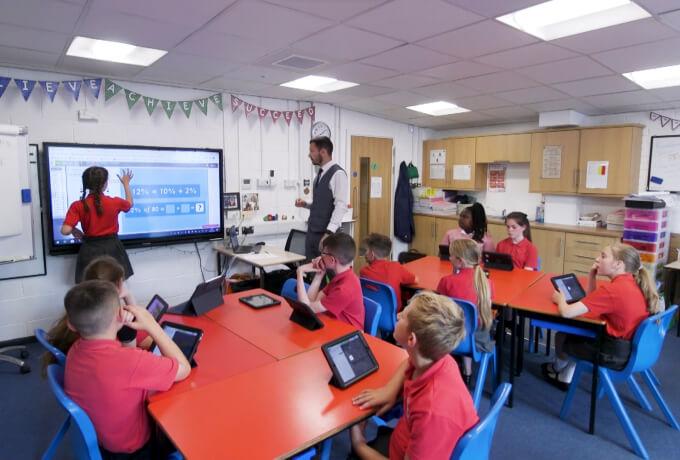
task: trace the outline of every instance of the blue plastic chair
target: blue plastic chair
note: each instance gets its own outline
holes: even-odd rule
[[[513,385],[506,383],[502,383],[496,390],[492,396],[490,408],[489,412],[474,426],[463,435],[459,440],[451,456],[451,460],[488,460],[493,438],[499,415],[509,396]]]
[[[283,284],[280,296],[284,297],[288,297],[296,300],[298,299],[297,290],[297,281],[294,277],[287,280]],[[306,292],[309,288],[309,284],[304,283]]]
[[[291,456],[291,460],[312,460],[315,456],[317,452],[315,448],[311,447],[313,448],[311,448],[296,455],[292,457]]]
[[[367,297],[363,297],[363,301],[365,310],[364,331],[365,332],[373,336],[377,336],[378,330],[379,321],[382,311],[381,305],[375,301]]]
[[[478,410],[487,373],[489,361],[492,361],[492,376],[494,385],[496,381],[497,369],[496,346],[491,353],[478,350],[475,343],[474,333],[477,328],[478,320],[477,310],[473,303],[464,300],[452,298],[462,308],[465,319],[465,337],[451,354],[470,357],[474,362],[479,363],[479,367],[473,393],[473,401],[475,409]]]
[[[39,343],[49,352],[53,355],[53,356],[62,367],[65,366],[66,357],[62,351],[52,345],[49,341],[47,337],[46,331],[40,328],[36,328],[34,331],[35,336]]]
[[[679,307],[675,305],[665,311],[649,317],[640,323],[632,341],[632,351],[629,361],[623,370],[617,371],[600,366],[597,370],[600,384],[598,391],[599,398],[606,394],[610,401],[629,441],[636,454],[645,459],[650,458],[633,425],[614,386],[618,382],[629,382],[634,373],[640,373],[668,422],[675,430],[680,430],[680,426],[667,405],[651,375],[651,368],[658,360],[668,328],[668,323]],[[580,378],[583,372],[593,372],[593,365],[589,362],[578,359],[574,375],[560,412],[560,418],[566,419]]]
[[[394,331],[397,319],[396,316],[398,307],[395,293],[392,287],[387,284],[365,278],[360,278],[363,296],[376,302],[381,306],[382,310],[378,327],[382,333],[390,334]]]

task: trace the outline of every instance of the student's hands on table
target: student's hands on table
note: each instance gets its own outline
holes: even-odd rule
[[[552,302],[558,305],[561,303],[566,302],[566,300],[564,295],[561,291],[555,290],[557,291],[554,291],[551,298]]]
[[[376,408],[376,415],[381,416],[394,406],[396,402],[396,397],[390,393],[386,387],[382,387],[378,389],[368,389],[364,390],[356,396],[352,398],[352,403],[356,406],[363,410]]]

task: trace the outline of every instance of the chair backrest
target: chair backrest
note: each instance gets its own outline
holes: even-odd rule
[[[96,431],[89,417],[71,398],[67,396],[63,388],[64,374],[64,368],[56,364],[48,365],[47,374],[49,384],[58,402],[68,413],[75,424],[74,428],[70,429],[70,434],[73,451],[73,458],[80,460],[101,460],[101,456],[98,445]]]
[[[426,254],[414,251],[403,251],[405,252],[401,252],[398,256],[398,263],[403,264],[417,260],[426,256]]]
[[[465,336],[458,346],[454,349],[452,353],[458,355],[471,356],[476,363],[480,360],[481,354],[477,349],[475,343],[474,333],[477,327],[478,321],[478,316],[476,307],[471,302],[456,298],[452,298],[463,311],[465,322]]]
[[[666,334],[669,328],[670,322],[678,308],[676,304],[666,310],[649,317],[642,321],[638,326],[632,341],[632,352],[625,370],[620,371],[624,374],[635,372],[639,372],[650,368],[655,364],[659,357]]]
[[[34,330],[35,337],[38,341],[47,351],[53,355],[59,365],[65,366],[66,358],[65,354],[60,350],[54,346],[50,343],[47,337],[46,331],[40,328]]]
[[[395,293],[392,287],[387,284],[365,278],[360,278],[361,285],[363,296],[375,301],[381,306],[382,311],[378,326],[380,330],[390,332],[394,330],[396,323],[397,302]]]
[[[284,297],[288,297],[298,301],[297,288],[297,278],[290,278],[285,281],[282,287],[280,296]],[[309,284],[304,283],[306,292],[309,288]]]
[[[484,460],[488,459],[499,414],[509,396],[512,387],[511,383],[501,383],[492,396],[490,410],[480,421],[463,435],[458,441],[451,456],[451,460]]]
[[[367,297],[363,297],[363,301],[365,310],[364,333],[365,332],[373,336],[377,336],[378,332],[379,319],[381,315],[382,309],[380,304],[373,300]]]
[[[288,236],[284,247],[285,251],[287,251],[302,255],[305,255],[305,246],[306,232],[301,230],[295,229],[291,229]]]
[[[537,271],[541,271],[542,269],[542,260],[540,256],[538,256],[537,259]]]

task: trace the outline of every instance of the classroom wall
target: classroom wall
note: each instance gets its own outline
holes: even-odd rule
[[[255,226],[255,232],[246,242],[265,241],[269,244],[283,245],[290,227],[304,227],[307,211],[294,208],[294,199],[301,194],[301,187],[285,189],[282,180],[310,178],[315,173],[308,158],[310,122],[306,117],[302,127],[294,119],[288,127],[282,119],[276,126],[268,117],[262,124],[254,112],[247,119],[242,110],[232,113],[229,106],[229,93],[224,93],[225,111],[221,113],[211,102],[207,117],[195,110],[189,120],[178,109],[170,120],[159,107],[150,118],[140,101],[129,111],[122,92],[106,103],[102,93],[97,101],[84,88],[78,102],[61,89],[52,104],[37,85],[29,100],[25,102],[13,84],[0,99],[0,123],[29,126],[29,142],[41,144],[45,141],[220,148],[225,152],[225,191],[238,191],[241,177],[250,177],[253,181],[274,168],[277,187],[259,190],[254,184],[248,192],[259,192],[260,210],[244,217],[231,212],[226,222]],[[47,276],[0,281],[0,341],[29,336],[36,327],[48,328],[63,312],[62,296],[72,286],[75,266],[75,256],[47,256]],[[139,303],[146,303],[155,292],[159,293],[171,303],[186,300],[201,279],[201,267],[206,278],[216,275],[215,256],[208,242],[198,244],[199,254],[193,244],[134,249],[128,251],[136,274],[128,282]],[[393,137],[397,159],[410,161],[419,158],[424,133],[420,129],[324,104],[316,104],[317,118],[329,124],[336,147],[336,157],[343,167],[349,162],[350,135]],[[173,100],[195,99],[210,94],[203,91],[165,86],[120,82],[124,87],[152,97]],[[67,75],[0,67],[0,75],[39,80],[81,79],[84,75]],[[310,103],[239,95],[245,101],[272,109],[289,110],[305,107]],[[288,215],[289,221],[263,222],[263,215],[276,212]],[[78,122],[77,111],[85,109],[97,116],[98,121]],[[395,250],[402,250],[406,246],[397,244]]]

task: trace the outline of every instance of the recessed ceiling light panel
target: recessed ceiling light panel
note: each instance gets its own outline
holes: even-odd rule
[[[680,86],[680,65],[675,65],[671,66],[663,67],[630,72],[622,74],[622,75],[645,89],[651,89],[675,86]]]
[[[326,93],[357,86],[359,85],[356,83],[339,80],[329,77],[310,75],[298,79],[281,84],[280,86],[310,91]]]
[[[423,113],[434,116],[440,116],[460,113],[469,112],[470,110],[445,101],[434,102],[411,106],[406,107],[407,109]]]
[[[72,56],[98,60],[119,63],[141,66],[149,66],[166,54],[168,51],[142,47],[124,43],[76,36],[72,42],[66,54]]]

